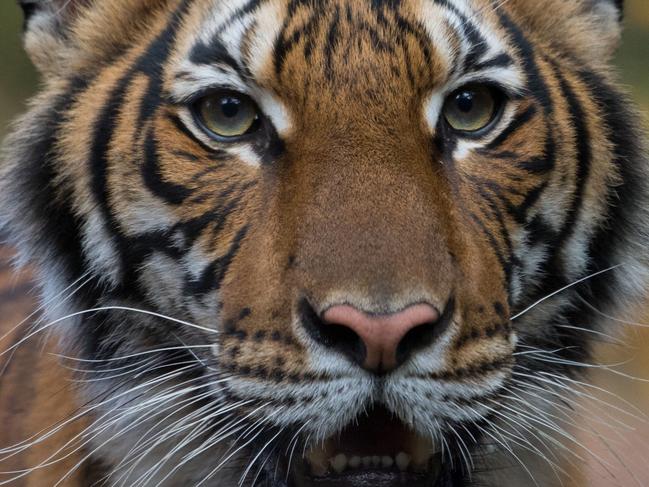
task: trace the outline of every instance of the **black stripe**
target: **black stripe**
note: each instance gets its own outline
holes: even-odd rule
[[[133,237],[130,241],[132,255],[138,255],[137,260],[143,260],[153,252],[161,252],[174,259],[180,258],[187,253],[209,226],[214,225],[210,232],[214,238],[224,228],[227,218],[240,206],[241,202],[246,196],[247,192],[256,185],[256,180],[245,183],[233,183],[215,195],[208,196],[218,202],[216,207],[197,217],[176,224],[172,227],[163,231],[150,232]],[[173,237],[180,234],[184,236],[183,240],[179,241]],[[234,199],[229,200],[233,195],[237,195]]]
[[[217,152],[216,153],[223,157],[227,155],[226,151],[221,151],[213,148],[204,143],[204,142],[194,135],[194,133],[187,128],[185,124],[181,121],[179,117],[174,114],[167,114],[168,120],[173,124],[177,131],[185,136],[193,142],[197,144],[202,150],[209,154]]]
[[[282,71],[287,58],[290,53],[301,41],[310,39],[318,25],[320,18],[314,11],[311,11],[308,20],[301,29],[294,31],[290,36],[286,36],[293,16],[299,6],[303,4],[303,0],[290,0],[288,7],[288,12],[281,30],[281,34],[276,39],[274,49],[274,58],[275,72],[279,75]],[[305,47],[305,59],[309,60],[310,54],[310,49],[307,44]]]
[[[141,174],[146,187],[154,194],[165,200],[168,203],[174,205],[182,205],[192,194],[191,190],[179,184],[165,180],[160,170],[158,147],[158,143],[155,137],[155,130],[152,125],[147,132],[144,144],[144,163],[141,168]]]
[[[624,4],[625,0],[614,0],[615,5],[619,12],[619,20],[622,21],[624,17]]]
[[[553,161],[548,159],[544,155],[521,161],[517,163],[517,167],[524,170],[529,173],[537,175],[541,175],[550,172],[554,168]]]
[[[504,68],[509,67],[513,65],[513,59],[507,53],[502,53],[493,58],[479,63],[473,66],[473,71],[477,71],[484,70],[492,68]]]
[[[243,19],[248,15],[256,10],[266,0],[249,0],[246,4],[236,10],[218,30],[215,35],[219,36],[226,30],[236,22]]]
[[[41,134],[34,136],[31,144],[22,144],[22,152],[19,156],[22,162],[11,175],[13,188],[17,198],[28,199],[28,205],[22,213],[13,216],[9,227],[23,228],[25,223],[38,225],[39,232],[29,235],[29,243],[41,254],[32,256],[37,259],[48,256],[53,249],[56,262],[67,271],[69,280],[73,281],[86,272],[88,262],[84,255],[82,245],[82,223],[74,208],[70,198],[61,194],[68,181],[62,180],[57,168],[60,156],[58,142],[61,129],[69,119],[69,110],[73,107],[79,95],[87,89],[90,81],[82,78],[74,78],[68,82],[65,93],[53,101],[51,108],[39,116]],[[86,286],[85,291],[89,291],[93,286]]]
[[[540,245],[548,246],[557,239],[558,234],[541,215],[536,215],[531,221],[527,223],[526,227],[531,236],[533,234],[533,244],[537,246]]]
[[[23,31],[27,30],[29,22],[39,8],[42,8],[42,3],[35,0],[19,0],[19,5],[23,12]]]
[[[325,74],[329,80],[334,80],[333,58],[339,39],[338,40],[340,25],[340,8],[337,6],[334,13],[334,17],[329,28],[327,39],[325,46],[324,53],[325,64],[326,64]]]
[[[238,252],[242,242],[247,234],[249,227],[245,226],[238,231],[230,246],[229,250],[226,254],[210,263],[204,271],[199,279],[195,280],[191,280],[186,283],[185,292],[194,295],[203,295],[216,290],[220,289],[223,280],[234,258]]]
[[[396,46],[394,42],[386,41],[376,28],[364,19],[360,18],[355,19],[352,13],[350,4],[347,2],[346,11],[346,18],[349,25],[358,24],[358,28],[359,32],[366,32],[372,41],[373,48],[378,52],[389,53],[393,55],[396,54]],[[373,2],[372,6],[377,14],[377,19],[379,23],[381,23],[389,28],[389,24],[382,10],[379,9]]]
[[[228,66],[241,75],[242,71],[241,67],[237,61],[231,56],[220,38],[216,36],[214,36],[209,43],[200,42],[191,48],[190,61],[195,64],[202,65],[223,64]]]
[[[555,74],[559,80],[561,88],[561,93],[567,104],[570,114],[570,119],[571,125],[574,129],[574,137],[573,139],[577,149],[577,163],[575,179],[576,187],[573,196],[573,200],[571,206],[568,210],[564,224],[559,236],[557,243],[560,246],[574,234],[575,228],[583,202],[585,187],[589,177],[590,173],[592,158],[592,152],[590,147],[591,141],[590,134],[586,124],[586,115],[577,95],[572,89],[570,85],[560,72],[560,67],[553,63]]]
[[[181,150],[174,150],[170,153],[175,157],[180,158],[190,162],[199,162],[200,158],[194,154]]]
[[[498,197],[505,206],[511,206],[513,205],[510,200],[505,197],[505,193],[521,197],[525,196],[526,193],[522,190],[517,189],[513,187],[507,187],[506,189],[500,184],[494,181],[475,175],[468,175],[469,179],[479,186],[484,186],[490,189],[490,190],[494,196]],[[509,177],[505,174],[503,174],[504,177]]]
[[[214,239],[221,233],[224,228],[228,218],[234,211],[240,207],[241,203],[246,197],[249,190],[256,186],[257,181],[251,181],[246,183],[235,183],[227,187],[216,196],[215,200],[219,202],[215,208],[201,216],[183,223],[178,224],[175,228],[175,231],[181,231],[185,236],[185,245],[188,250],[205,230],[208,226],[213,225],[209,232]],[[234,194],[237,197],[231,198]]]
[[[548,186],[548,182],[544,181],[537,186],[530,190],[528,192],[523,202],[512,210],[512,214],[516,219],[517,222],[522,225],[527,224],[527,215],[529,211],[538,201]]]
[[[483,149],[490,151],[499,149],[501,145],[507,142],[511,136],[521,129],[534,118],[537,113],[537,108],[533,105],[531,105],[522,112],[518,113],[511,121],[505,129],[492,141]]]
[[[479,65],[479,60],[485,56],[489,48],[487,41],[481,34],[475,24],[465,15],[461,12],[452,4],[447,0],[434,0],[435,3],[447,9],[461,21],[463,30],[462,34],[466,37],[471,44],[471,48],[462,66],[463,72],[475,71]]]
[[[514,23],[501,9],[498,13],[501,23],[510,35],[513,42],[520,55],[524,70],[526,74],[528,87],[529,91],[543,108],[546,115],[550,115],[553,110],[553,103],[547,86],[540,72],[535,59],[534,47],[525,36],[519,26]]]
[[[430,48],[431,40],[429,36],[425,33],[425,29],[419,24],[414,24],[407,19],[401,16],[399,12],[395,9],[395,16],[397,21],[397,25],[401,31],[408,33],[415,38],[424,56],[424,61],[427,66],[431,66],[434,64],[433,59],[433,55]],[[408,45],[404,38],[403,42],[406,49]]]
[[[477,187],[481,197],[486,201],[500,227],[500,234],[504,241],[507,253],[502,255],[504,259],[506,256],[506,266],[504,267],[506,282],[511,285],[511,278],[514,268],[521,267],[521,263],[518,257],[514,253],[514,248],[509,231],[506,224],[503,209],[510,217],[515,215],[517,211],[515,206],[507,197],[506,193],[521,196],[524,194],[513,188],[504,189],[500,184],[474,175],[469,175],[468,178]]]

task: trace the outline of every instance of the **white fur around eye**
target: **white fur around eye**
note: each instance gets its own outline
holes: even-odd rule
[[[431,94],[424,107],[424,117],[431,134],[435,132],[441,116],[445,101],[446,95],[443,91],[436,91]]]
[[[262,165],[262,162],[259,156],[252,148],[247,145],[240,145],[232,147],[227,150],[231,153],[236,157],[242,162],[250,166],[254,167],[258,167]]]
[[[273,95],[265,91],[260,90],[257,100],[264,115],[270,120],[278,134],[285,137],[289,134],[293,126],[288,108],[279,100]]]

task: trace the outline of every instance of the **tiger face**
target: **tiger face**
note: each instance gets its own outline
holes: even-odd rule
[[[83,359],[94,434],[87,439],[92,458],[104,464],[110,485],[423,486],[462,486],[495,478],[504,485],[526,485],[529,467],[542,476],[544,441],[555,423],[547,416],[589,352],[587,331],[603,327],[601,315],[615,312],[620,295],[628,301],[644,289],[646,170],[635,115],[612,82],[606,65],[619,37],[620,5],[608,0],[493,0],[114,0],[110,2],[41,0],[27,3],[26,44],[46,84],[8,142],[0,185],[4,215],[25,256],[40,264],[45,300],[68,294],[65,314],[55,314],[68,354]]]

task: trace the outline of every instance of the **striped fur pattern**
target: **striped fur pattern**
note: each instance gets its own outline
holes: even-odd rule
[[[44,85],[6,143],[0,177],[0,210],[23,261],[37,264],[44,303],[65,303],[44,309],[61,342],[66,364],[82,370],[80,400],[94,423],[77,438],[91,459],[107,466],[107,485],[285,485],[273,475],[276,454],[303,449],[336,433],[372,403],[380,403],[422,434],[436,438],[448,455],[444,485],[528,485],[528,467],[541,480],[548,453],[535,441],[550,436],[551,422],[526,419],[553,409],[553,392],[565,389],[589,354],[589,330],[604,330],[601,313],[616,314],[640,296],[645,286],[649,199],[647,166],[639,120],[607,67],[620,37],[620,3],[607,0],[234,0],[35,0],[26,2],[26,47],[44,76]],[[377,377],[314,340],[302,323],[300,304],[306,299],[318,313],[343,302],[376,313],[389,313],[423,301],[449,312],[450,323],[441,336],[391,374]],[[257,103],[264,117],[262,135],[233,143],[218,142],[204,132],[189,109],[202,95],[223,88],[247,94]],[[501,117],[488,131],[472,138],[452,133],[443,123],[442,106],[449,93],[472,82],[496,86],[506,97]],[[522,461],[507,465],[505,481],[497,475],[511,448]],[[19,376],[6,392],[21,395]],[[3,437],[0,448],[23,439]]]

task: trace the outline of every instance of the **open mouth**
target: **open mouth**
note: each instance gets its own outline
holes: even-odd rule
[[[442,454],[432,441],[417,434],[384,409],[376,408],[360,417],[338,435],[307,451],[304,459],[291,462],[290,470],[287,475],[289,487],[389,487],[398,486],[421,487],[437,487],[443,485]]]

